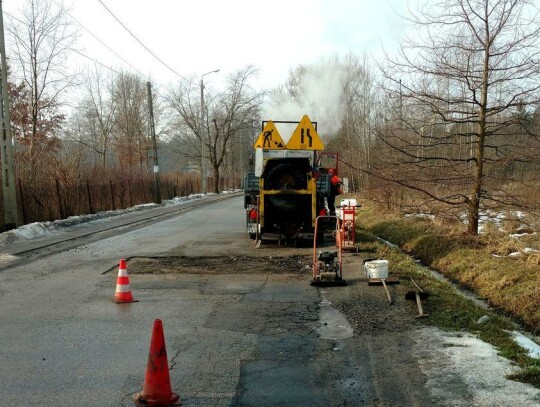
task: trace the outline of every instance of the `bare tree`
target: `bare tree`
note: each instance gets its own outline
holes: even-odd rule
[[[169,125],[169,132],[172,139],[171,144],[173,151],[186,159],[190,168],[201,170],[200,166],[201,162],[201,141],[202,129],[200,125],[200,90],[197,85],[195,78],[191,78],[188,82],[179,82],[175,89],[171,89],[167,97],[168,106],[171,110]],[[206,98],[207,105],[213,96],[213,92],[206,91]]]
[[[219,98],[214,105],[211,113],[213,114],[213,131],[208,131],[208,137],[205,142],[209,152],[209,160],[213,169],[214,177],[214,192],[219,192],[220,169],[227,154],[228,149],[231,142],[235,137],[239,137],[242,131],[254,128],[252,122],[257,120],[260,106],[264,95],[250,87],[249,81],[256,74],[256,70],[253,66],[249,66],[236,72],[228,77],[226,90]]]
[[[169,105],[177,115],[176,120],[178,127],[176,137],[181,140],[182,154],[194,158],[200,158],[201,151],[199,146],[203,144],[206,149],[206,154],[213,170],[213,192],[219,192],[220,172],[226,157],[230,152],[229,148],[232,140],[236,137],[240,137],[243,130],[253,129],[253,121],[257,120],[260,105],[264,95],[256,91],[250,86],[249,81],[256,75],[256,69],[252,66],[248,66],[228,76],[225,92],[217,93],[210,91],[205,94],[204,127],[201,128],[199,117],[200,107],[200,100],[195,101],[198,90],[194,82],[181,84],[178,88],[172,91],[168,97]]]
[[[338,149],[343,160],[352,164],[356,167],[369,166],[372,156],[372,146],[375,138],[375,124],[379,118],[380,102],[372,65],[366,55],[360,58],[349,54],[342,63],[343,74],[342,107],[343,114],[341,130],[336,140],[343,148]],[[365,189],[369,187],[369,177],[362,173],[350,172],[350,187]]]
[[[393,97],[394,125],[379,128],[381,147],[390,151],[386,165],[377,172],[382,176],[425,197],[428,204],[440,203],[452,207],[466,209],[469,233],[477,234],[481,210],[530,206],[522,194],[510,187],[518,181],[505,170],[509,163],[517,161],[524,163],[537,162],[540,149],[539,137],[526,124],[524,112],[529,112],[538,107],[540,86],[539,41],[540,27],[536,9],[529,0],[443,0],[419,10],[411,19],[415,26],[416,37],[402,41],[400,56],[395,59],[389,58],[382,69],[388,84],[388,92]]]
[[[88,70],[85,76],[84,87],[84,94],[78,108],[78,112],[72,116],[72,128],[70,132],[76,141],[90,149],[97,157],[102,168],[105,168],[110,160],[110,152],[114,128],[116,124],[116,118],[118,101],[115,97],[114,86],[114,78],[110,75],[105,74],[101,68],[96,67],[95,70]]]
[[[30,121],[29,125],[30,129],[29,134],[24,134],[27,139],[25,155],[27,159],[26,165],[30,167],[31,172],[35,172],[41,152],[37,145],[49,136],[48,129],[40,125],[43,115],[53,115],[60,102],[60,97],[65,90],[73,84],[74,75],[70,74],[66,62],[77,35],[76,31],[68,20],[66,10],[57,3],[50,0],[28,0],[24,8],[20,19],[13,19],[8,29],[14,41],[15,57],[14,70],[20,72],[22,80],[29,92],[28,96]]]
[[[114,96],[116,107],[116,127],[114,132],[115,146],[118,157],[118,161],[125,169],[137,164],[140,168],[141,173],[143,173],[148,162],[149,157],[148,155],[152,148],[149,132],[148,119],[149,115],[147,102],[146,85],[145,81],[137,75],[127,73],[123,73],[117,76],[114,85]]]

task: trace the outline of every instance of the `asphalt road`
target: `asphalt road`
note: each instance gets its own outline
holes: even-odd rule
[[[135,228],[126,227],[113,237],[109,233],[95,241],[62,251],[8,263],[0,271],[0,406],[132,406],[131,396],[141,390],[146,368],[152,323],[156,317],[163,320],[172,386],[186,406],[420,406],[444,405],[444,393],[433,394],[425,390],[428,379],[421,371],[414,331],[414,305],[398,304],[390,313],[383,292],[366,288],[360,271],[361,256],[348,256],[345,276],[351,284],[347,287],[319,289],[309,286],[309,259],[310,249],[279,248],[269,243],[256,250],[245,232],[242,198],[237,197],[199,207],[153,224]],[[139,302],[128,304],[113,304],[117,265],[120,258],[127,258],[133,295]],[[361,295],[368,318],[353,331],[347,312],[340,312],[334,304],[345,303],[351,295]],[[452,384],[455,391],[468,395],[458,380]],[[397,298],[399,288],[392,288]]]

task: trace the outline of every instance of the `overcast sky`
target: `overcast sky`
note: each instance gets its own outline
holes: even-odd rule
[[[404,31],[404,25],[398,14],[406,12],[407,0],[304,0],[278,0],[270,1],[236,0],[221,1],[215,0],[101,0],[117,17],[149,48],[178,73],[187,77],[194,75],[198,80],[201,74],[219,68],[220,73],[207,76],[204,80],[218,83],[225,74],[252,63],[260,69],[258,83],[261,88],[269,88],[284,82],[290,69],[301,63],[311,63],[334,54],[341,55],[351,52],[360,55],[364,52],[377,56],[381,56],[382,46],[392,49]],[[176,75],[158,62],[122,28],[97,0],[63,0],[69,6],[71,15],[102,40],[138,70],[157,83],[165,84],[179,79]],[[133,70],[91,36],[86,30],[80,28],[80,47],[85,54],[108,66]],[[3,0],[4,11],[16,16],[27,0]]]

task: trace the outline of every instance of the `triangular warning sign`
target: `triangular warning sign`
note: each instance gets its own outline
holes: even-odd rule
[[[287,149],[310,150],[324,150],[324,146],[311,121],[307,115],[304,115],[300,122],[293,133],[288,142],[286,146]]]
[[[285,149],[285,144],[273,122],[271,120],[267,122],[254,145],[254,148],[273,149]]]

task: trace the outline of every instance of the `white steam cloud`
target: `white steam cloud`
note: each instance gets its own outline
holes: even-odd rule
[[[343,91],[347,75],[344,65],[337,57],[323,59],[311,65],[302,65],[291,71],[289,83],[273,91],[269,97],[267,103],[263,109],[262,116],[263,120],[299,121],[306,113],[311,120],[317,122],[319,134],[324,141],[333,136],[338,132],[341,126],[343,115]],[[290,129],[285,126],[277,126],[283,139],[286,143],[294,128]]]

